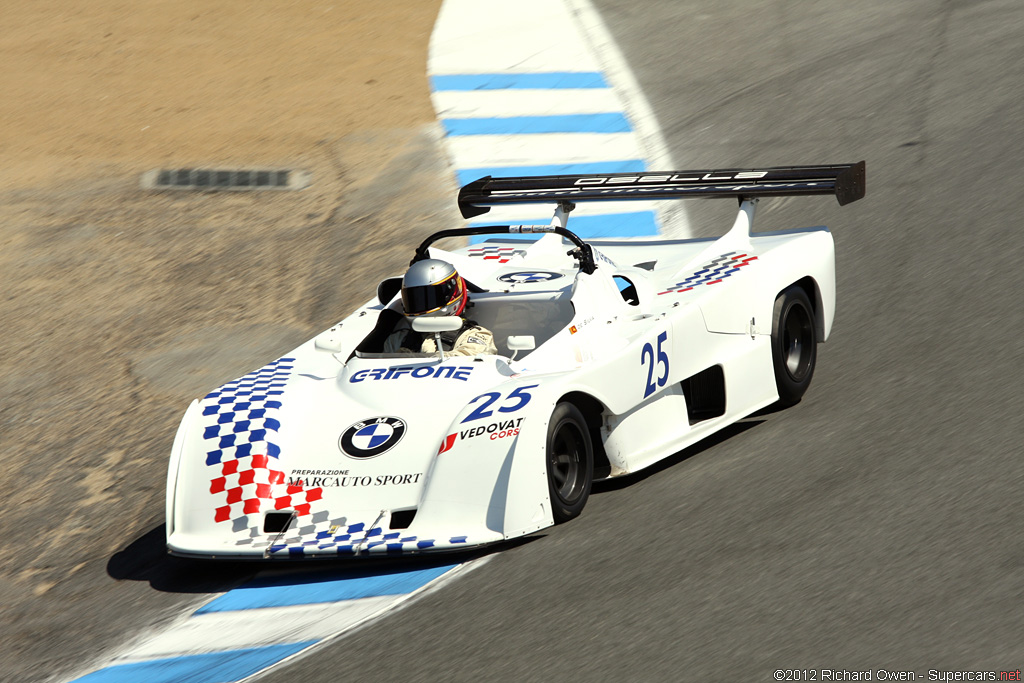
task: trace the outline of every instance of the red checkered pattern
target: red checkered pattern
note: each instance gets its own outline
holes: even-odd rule
[[[481,257],[485,260],[496,260],[500,263],[507,263],[515,254],[517,248],[513,247],[484,246],[484,247],[469,248],[468,255],[472,257]]]
[[[210,494],[226,494],[226,505],[215,508],[215,522],[228,521],[240,515],[258,513],[272,504],[274,510],[291,509],[301,516],[310,514],[311,503],[322,498],[322,489],[318,487],[307,490],[301,485],[291,486],[286,484],[284,472],[273,468],[271,458],[264,454],[256,454],[250,457],[230,460],[220,466],[220,475],[211,481]]]

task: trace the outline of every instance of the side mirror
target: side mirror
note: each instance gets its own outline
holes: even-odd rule
[[[506,342],[507,347],[512,351],[528,351],[536,348],[535,339],[534,335],[517,335],[507,337]]]
[[[462,328],[463,322],[461,318],[457,316],[445,316],[441,317],[415,317],[411,319],[411,325],[413,330],[420,333],[429,334],[456,331]]]
[[[442,317],[415,317],[411,319],[411,325],[414,331],[421,333],[434,335],[438,354],[441,361],[445,360],[444,350],[442,344],[441,333],[456,331],[462,328],[463,322],[461,318],[457,316],[446,316]]]

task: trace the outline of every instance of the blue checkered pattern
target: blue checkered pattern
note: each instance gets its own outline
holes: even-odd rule
[[[437,539],[424,539],[407,533],[403,530],[391,531],[376,527],[366,529],[366,523],[361,522],[339,528],[316,531],[305,535],[287,539],[282,543],[271,546],[269,554],[273,556],[301,557],[307,554],[336,554],[340,556],[349,556],[359,554],[396,554],[421,551],[428,549],[436,545]],[[449,538],[448,544],[467,543],[467,536],[458,536]]]
[[[276,458],[280,457],[280,447],[272,441],[274,435],[281,427],[276,415],[282,404],[279,399],[293,367],[294,358],[281,358],[257,370],[226,384],[206,396],[201,402],[204,428],[203,437],[209,444],[206,460],[207,465],[215,465],[228,460],[246,457],[258,452]]]

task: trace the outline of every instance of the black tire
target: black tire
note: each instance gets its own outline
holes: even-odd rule
[[[813,376],[816,362],[817,331],[813,307],[806,292],[799,286],[794,285],[783,291],[776,300],[774,305],[771,340],[774,371],[780,402],[785,407],[799,402],[809,386]]]
[[[553,412],[549,423],[546,447],[547,474],[553,517],[556,524],[563,523],[575,518],[582,512],[590,493],[593,476],[593,450],[588,426],[581,412],[575,405],[566,402],[558,404]]]

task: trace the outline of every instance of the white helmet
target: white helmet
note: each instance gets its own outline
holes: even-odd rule
[[[401,294],[406,316],[436,316],[461,315],[468,300],[467,289],[464,281],[453,266],[447,262],[435,259],[425,259],[413,263],[403,277]]]

